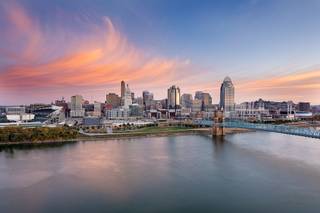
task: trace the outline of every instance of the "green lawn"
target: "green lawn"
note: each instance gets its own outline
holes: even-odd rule
[[[115,131],[115,133],[154,133],[177,132],[182,132],[186,130],[193,129],[189,127],[178,127],[174,126],[176,127],[146,127],[138,129],[131,130],[127,130]]]

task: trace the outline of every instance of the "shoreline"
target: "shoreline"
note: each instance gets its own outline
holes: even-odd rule
[[[27,141],[19,142],[4,142],[0,143],[0,148],[23,145],[37,145],[64,144],[81,142],[86,141],[98,141],[105,140],[126,139],[146,137],[160,137],[171,136],[194,135],[211,135],[211,128],[200,128],[198,129],[192,129],[180,130],[152,132],[137,132],[117,133],[101,135],[85,135],[81,134],[76,138],[72,139],[58,140],[38,141],[34,142]],[[243,129],[235,128],[229,128],[225,130],[226,135],[232,134],[252,132],[252,130]]]

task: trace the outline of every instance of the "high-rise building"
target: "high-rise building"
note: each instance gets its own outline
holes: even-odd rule
[[[153,100],[153,93],[152,93],[148,91],[143,91],[142,97],[143,101],[144,108],[145,110],[149,110],[152,102]]]
[[[192,106],[192,104],[193,98],[191,94],[182,94],[181,99],[181,105],[186,108],[191,108]]]
[[[220,108],[223,109],[226,114],[226,116],[230,115],[230,112],[234,112],[235,110],[235,102],[234,100],[235,96],[235,92],[233,84],[230,78],[228,77],[226,77],[221,85],[220,92]]]
[[[122,100],[125,94],[126,86],[126,85],[124,81],[121,81],[121,98]]]
[[[208,93],[203,92],[201,91],[197,91],[195,94],[195,99],[198,99],[202,101],[202,111],[204,111],[208,109],[208,107],[212,105],[212,98],[210,94]]]
[[[105,103],[112,106],[112,108],[116,108],[120,106],[121,102],[121,98],[116,94],[114,93],[110,93],[106,95],[106,99]]]
[[[178,107],[179,105],[180,107],[180,88],[175,86],[174,84],[173,86],[171,86],[168,90],[168,108],[174,109]]]
[[[202,96],[203,92],[201,91],[196,91],[195,93],[195,97],[193,98],[200,100],[202,100]]]
[[[73,117],[84,117],[85,111],[82,105],[83,101],[83,97],[80,95],[75,95],[71,97],[70,110],[70,116]]]
[[[122,98],[123,106],[124,108],[129,109],[129,106],[132,105],[132,99],[131,92],[129,88],[129,85],[127,85],[125,89],[124,97]]]

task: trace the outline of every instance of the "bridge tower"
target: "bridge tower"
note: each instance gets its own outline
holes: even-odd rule
[[[212,129],[212,136],[215,137],[219,137],[224,136],[224,129],[222,125],[222,124],[224,120],[224,116],[223,111],[219,110],[218,110],[214,112],[213,123],[214,121]]]

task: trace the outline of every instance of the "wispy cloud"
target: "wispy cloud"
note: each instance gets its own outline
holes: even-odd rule
[[[283,100],[306,101],[310,101],[314,103],[320,103],[320,70],[311,69],[311,70],[298,71],[293,73],[278,76],[255,80],[247,82],[240,82],[237,86],[238,91],[245,97],[260,97],[270,99]]]
[[[85,25],[84,31],[67,27],[61,22],[65,17],[60,17],[57,23],[47,23],[44,27],[37,18],[33,17],[23,8],[18,4],[10,2],[0,2],[0,23],[4,28],[0,30],[0,104],[15,103],[28,103],[36,101],[48,102],[55,98],[63,96],[67,97],[75,93],[80,93],[88,98],[92,98],[102,101],[107,90],[117,92],[120,80],[126,80],[139,92],[144,89],[149,89],[164,96],[166,88],[173,84],[180,86],[183,92],[193,92],[199,90],[203,90],[213,94],[214,100],[218,102],[220,82],[224,79],[219,79],[213,70],[204,70],[199,66],[192,64],[189,60],[164,57],[157,55],[151,55],[130,42],[108,17],[102,17],[100,22],[92,21],[87,17],[84,22],[77,20],[77,25]],[[288,74],[268,77],[267,73],[259,79],[247,81],[240,81],[233,79],[236,89],[236,102],[246,101],[258,98],[278,100],[310,101],[314,103],[320,103],[320,72],[317,68]],[[232,77],[232,73],[225,74]]]
[[[154,84],[159,84],[172,80],[172,73],[180,67],[184,67],[187,64],[183,61],[156,56],[150,56],[130,43],[122,33],[118,31],[112,22],[108,17],[103,17],[102,23],[98,26],[92,23],[92,32],[88,32],[88,36],[69,43],[60,43],[61,51],[54,57],[43,57],[51,51],[55,49],[50,42],[50,38],[61,36],[58,34],[45,37],[49,33],[42,30],[34,19],[33,19],[18,5],[11,4],[6,6],[6,18],[9,24],[10,28],[6,29],[6,38],[12,42],[16,41],[20,46],[10,46],[6,49],[1,51],[0,55],[10,61],[9,65],[3,67],[0,73],[0,77],[1,81],[0,90],[4,92],[1,96],[8,97],[4,93],[19,95],[29,94],[37,95],[37,91],[42,90],[49,91],[71,87],[79,88],[84,90],[89,87],[100,88],[106,87],[106,85],[113,85],[123,80],[140,84],[140,86]],[[77,35],[73,32],[71,32],[75,38]],[[60,29],[62,32],[66,29]]]

